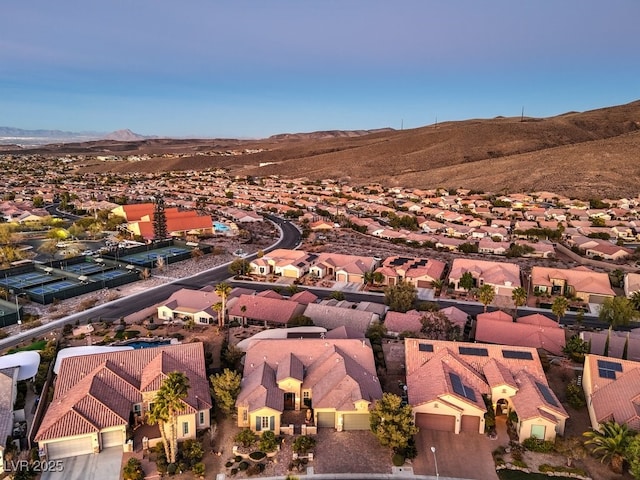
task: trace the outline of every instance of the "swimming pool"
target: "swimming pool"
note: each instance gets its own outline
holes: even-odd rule
[[[135,341],[119,343],[119,345],[132,347],[135,349],[150,348],[160,346],[168,345],[172,342],[169,340],[147,340],[149,341],[141,340],[135,340]]]
[[[224,232],[226,232],[230,230],[230,227],[227,225],[223,223],[219,222],[213,222],[214,229],[217,231]]]

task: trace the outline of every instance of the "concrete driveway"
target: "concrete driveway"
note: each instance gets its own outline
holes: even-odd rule
[[[123,454],[123,447],[111,447],[104,450],[98,454],[92,454],[62,459],[64,463],[64,467],[62,472],[44,472],[41,476],[41,480],[119,480],[121,473],[121,466]]]
[[[416,436],[416,444],[418,451],[418,456],[413,462],[414,473],[420,475],[436,475],[434,456],[431,450],[432,445],[437,449],[435,453],[440,477],[452,477],[462,479],[485,480],[498,480],[491,452],[500,445],[495,440],[490,440],[487,436],[468,432],[464,432],[457,435],[453,433],[422,429]]]

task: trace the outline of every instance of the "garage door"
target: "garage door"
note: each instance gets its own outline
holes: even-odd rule
[[[420,429],[456,432],[455,431],[455,416],[428,414],[419,414],[416,415],[416,424]]]
[[[318,412],[318,416],[317,427],[328,427],[335,428],[335,412]]]
[[[431,288],[431,283],[430,281],[422,280],[418,280],[417,283],[417,287],[420,288]]]
[[[370,418],[368,413],[363,414],[343,414],[343,430],[370,430]]]
[[[74,456],[89,454],[93,453],[92,436],[87,436],[74,439],[48,443],[47,448],[48,459],[52,460]]]
[[[101,435],[101,448],[105,448],[118,446],[122,446],[124,442],[123,443],[123,438],[122,431],[117,430],[115,431],[103,432]]]
[[[476,416],[468,415],[463,415],[461,421],[461,431],[479,433],[480,423],[480,417]]]

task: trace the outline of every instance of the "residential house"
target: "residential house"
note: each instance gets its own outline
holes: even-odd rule
[[[401,282],[411,283],[418,288],[431,288],[434,281],[441,279],[446,266],[445,263],[438,260],[431,259],[396,256],[392,256],[385,259],[380,267],[374,271],[384,276],[383,285],[395,285]]]
[[[183,321],[192,320],[199,324],[209,324],[218,322],[218,314],[213,307],[216,303],[221,302],[221,298],[216,294],[213,287],[207,286],[200,290],[182,289],[175,292],[164,302],[158,306],[157,310],[158,320],[163,321],[181,320]]]
[[[14,406],[17,396],[17,387],[19,367],[0,368],[0,465],[5,465],[4,453],[7,446],[6,441],[13,435],[14,419]]]
[[[631,298],[634,293],[640,291],[640,274],[636,273],[626,273],[624,279],[624,293],[627,298]]]
[[[479,342],[529,347],[543,350],[554,355],[562,355],[565,344],[565,331],[557,322],[541,314],[535,314],[521,317],[514,322],[512,316],[499,310],[497,311],[478,314],[476,323],[475,340]]]
[[[603,356],[620,359],[631,360],[640,362],[640,329],[637,328],[627,332],[613,330],[595,331],[591,332],[585,331],[580,332],[581,339],[590,345],[590,353]]]
[[[531,272],[531,281],[534,291],[556,295],[567,295],[574,296],[588,303],[602,303],[607,298],[611,298],[615,296],[615,292],[611,288],[608,275],[604,273],[595,272],[586,267],[582,266],[569,269],[563,269],[546,267],[534,266]]]
[[[415,310],[411,310],[407,312],[402,312],[390,311],[385,315],[384,324],[389,335],[398,336],[404,332],[419,333],[422,328],[422,324],[421,319],[425,316],[427,312],[420,312]]]
[[[485,284],[493,285],[497,295],[505,295],[511,297],[512,293],[514,289],[521,286],[520,277],[520,270],[517,264],[502,262],[495,262],[463,258],[457,258],[453,261],[449,277],[449,282],[454,284],[454,289],[459,292],[464,290],[459,283],[461,278],[464,273],[469,272],[473,277],[476,287],[480,287]]]
[[[587,354],[585,358],[583,378],[582,383],[585,394],[591,425],[594,430],[601,431],[601,425],[609,420],[626,425],[632,430],[640,430],[640,362],[625,360],[613,360],[607,357],[591,354]]]
[[[251,429],[256,432],[271,431],[280,434],[281,418],[285,410],[311,409],[311,418],[314,425],[319,428],[326,427],[338,430],[369,430],[369,411],[374,402],[382,397],[382,392],[376,372],[373,351],[367,339],[307,339],[266,339],[253,342],[248,349],[245,358],[241,390],[236,403],[238,414],[238,426]]]
[[[510,243],[508,242],[495,241],[490,238],[486,237],[481,239],[478,243],[478,252],[484,254],[505,255],[507,251],[510,247]]]
[[[310,255],[305,252],[300,250],[284,249],[276,249],[261,257],[255,259],[250,262],[250,268],[252,273],[259,275],[266,275],[273,274],[291,278],[299,278],[309,271],[311,264],[309,263],[317,257],[314,255]]]
[[[364,278],[365,274],[372,271],[378,263],[378,259],[371,257],[342,254],[326,252],[318,254],[313,260],[313,264],[309,268],[309,273],[319,278],[330,277],[339,282],[347,282],[364,283]]]
[[[233,304],[229,306],[228,312],[230,321],[237,321],[244,325],[249,324],[280,326],[286,325],[291,319],[304,313],[306,305],[289,299],[284,299],[273,291],[266,291],[256,295],[249,295],[245,294],[241,295],[234,300]],[[274,295],[274,298],[268,295]]]
[[[381,319],[379,313],[356,309],[357,305],[350,302],[326,300],[320,303],[314,303],[308,304],[304,310],[304,315],[312,319],[315,326],[325,327],[328,331],[341,326],[345,326],[353,330],[364,334],[372,323]]]
[[[416,425],[423,429],[446,431],[457,433],[466,432],[484,433],[486,408],[484,397],[488,397],[498,415],[514,411],[517,415],[516,434],[520,442],[531,437],[553,441],[558,433],[562,436],[568,415],[559,400],[549,387],[536,350],[524,347],[441,341],[407,338],[405,342],[405,357],[408,393],[408,402],[412,406]]]
[[[210,424],[211,399],[209,382],[206,373],[203,343],[192,343],[69,357],[62,360],[56,382],[53,397],[35,437],[40,449],[49,460],[98,452],[109,447],[123,446],[126,441],[126,431],[131,425],[130,418],[135,417],[144,418],[151,409],[157,392],[169,373],[179,371],[187,376],[190,387],[178,417],[178,440],[196,438],[196,432],[208,428]]]

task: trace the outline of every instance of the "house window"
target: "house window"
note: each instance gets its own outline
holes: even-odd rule
[[[269,417],[265,416],[261,417],[261,428],[264,430],[268,430],[269,428]]]
[[[199,411],[199,423],[200,425],[204,425],[205,423],[205,414],[202,410],[200,413]]]
[[[242,418],[245,423],[248,421],[248,411],[247,409],[243,409],[242,412]]]
[[[189,433],[189,422],[183,422],[182,424],[182,428],[183,436],[187,436]]]
[[[208,324],[209,322],[209,318],[207,317],[199,317],[198,321],[199,321],[200,324]]]
[[[311,402],[310,393],[309,391],[303,391],[302,393],[303,401],[303,405],[309,407],[311,406]]]
[[[532,425],[531,428],[531,437],[537,439],[544,440],[545,436],[545,431],[546,427],[543,425]]]
[[[141,412],[141,405],[139,404],[134,404],[133,409],[134,413],[136,414],[140,414]]]
[[[149,404],[149,411],[153,411],[154,405],[153,401],[152,403],[151,401]]]

